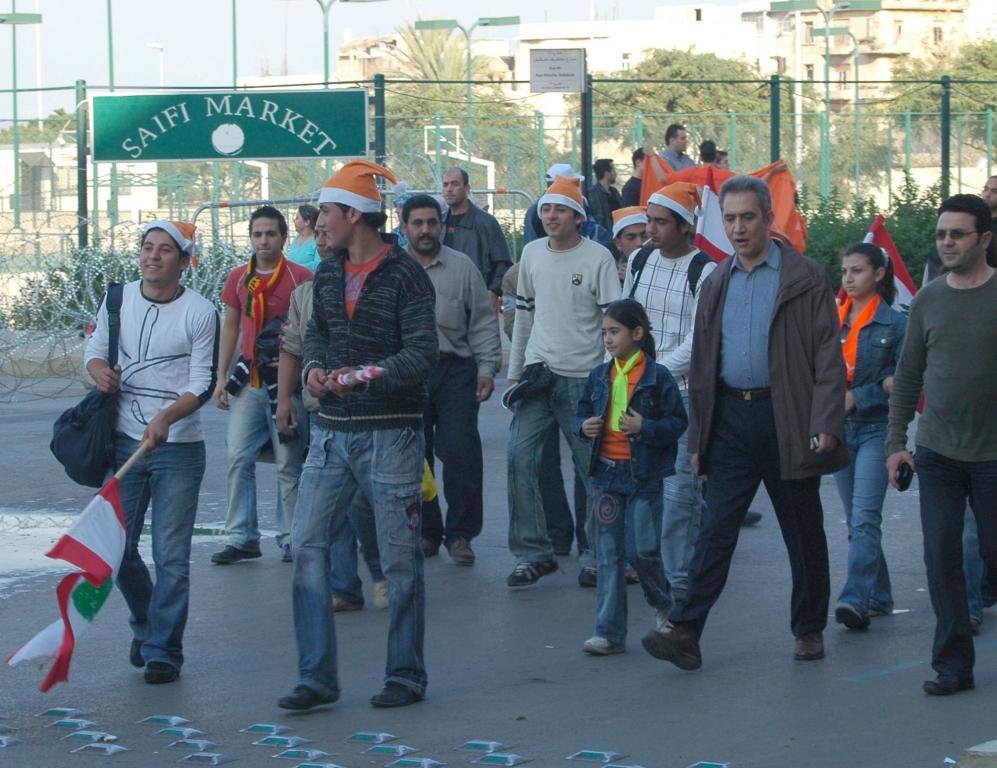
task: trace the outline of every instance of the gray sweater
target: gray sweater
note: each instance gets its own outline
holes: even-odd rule
[[[891,396],[886,448],[888,455],[906,448],[908,423],[912,421],[922,387],[925,395],[925,408],[918,426],[916,443],[954,460],[972,462],[997,460],[997,295],[997,276],[995,272],[985,284],[972,289],[954,289],[942,278],[929,283],[915,296],[911,306],[905,345],[896,372]]]

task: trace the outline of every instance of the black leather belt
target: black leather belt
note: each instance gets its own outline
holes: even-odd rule
[[[738,389],[730,386],[725,383],[721,383],[722,390],[727,394],[744,401],[752,401],[766,399],[771,397],[771,388],[749,389]]]

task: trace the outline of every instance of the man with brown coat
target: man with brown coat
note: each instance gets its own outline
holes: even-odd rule
[[[719,194],[726,230],[735,252],[703,282],[697,310],[691,364],[689,447],[694,472],[707,481],[705,511],[690,571],[687,599],[672,612],[669,624],[644,636],[646,651],[683,669],[698,669],[702,664],[699,641],[707,616],[725,585],[741,522],[760,483],[764,483],[775,510],[789,556],[793,580],[791,622],[797,661],[823,659],[822,631],[826,624],[829,596],[828,556],[819,491],[820,477],[847,466],[848,456],[843,444],[846,378],[839,338],[840,330],[832,291],[822,267],[769,236],[773,216],[769,188],[759,179],[737,176],[725,182]]]

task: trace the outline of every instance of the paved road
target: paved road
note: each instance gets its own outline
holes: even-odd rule
[[[208,564],[217,542],[198,538],[193,554],[191,615],[184,644],[188,661],[178,684],[152,688],[127,662],[129,639],[124,602],[115,594],[77,650],[69,683],[44,696],[36,690],[41,674],[27,665],[0,671],[0,727],[12,727],[24,743],[0,751],[0,766],[80,766],[105,760],[68,754],[70,745],[33,714],[55,705],[78,707],[132,750],[113,758],[115,766],[167,766],[181,756],[138,720],[152,714],[182,714],[243,765],[280,765],[238,729],[256,722],[289,724],[346,768],[384,764],[345,740],[353,731],[389,731],[423,755],[454,765],[467,765],[471,756],[453,749],[468,739],[500,740],[538,766],[561,765],[564,757],[583,748],[611,750],[629,755],[618,762],[657,768],[683,768],[699,760],[729,761],[740,768],[867,766],[941,766],[944,758],[997,736],[997,616],[990,616],[977,646],[977,690],[947,699],[926,697],[919,686],[931,673],[927,661],[933,624],[923,570],[915,490],[887,495],[885,544],[900,614],[876,620],[868,633],[846,632],[832,623],[827,633],[828,659],[815,663],[794,663],[788,626],[789,572],[781,539],[767,500],[757,500],[766,517],[758,527],[743,531],[728,587],[712,615],[703,640],[704,668],[688,674],[644,654],[638,640],[653,618],[637,587],[630,588],[630,635],[626,655],[590,659],[580,651],[594,624],[594,592],[576,587],[577,562],[563,557],[563,570],[525,591],[508,591],[503,581],[514,563],[506,548],[505,442],[508,417],[493,399],[482,411],[486,472],[486,521],[475,568],[457,568],[443,555],[427,562],[428,613],[426,647],[430,685],[426,702],[398,711],[373,710],[366,700],[381,687],[387,613],[370,609],[337,617],[343,697],[335,707],[294,717],[274,705],[294,684],[296,661],[289,594],[291,570],[271,543],[261,560],[224,568]],[[5,481],[0,507],[29,511],[82,509],[91,494],[68,481],[47,451],[50,423],[71,400],[34,399],[0,406],[0,451]],[[0,595],[0,651],[6,654],[55,617],[54,574],[26,575]],[[198,522],[213,523],[224,517],[224,415],[207,406],[209,464]],[[827,480],[822,488],[831,553],[833,589],[841,589],[847,536],[833,484]],[[275,487],[272,466],[261,470],[261,488]],[[272,503],[262,513],[272,527]]]

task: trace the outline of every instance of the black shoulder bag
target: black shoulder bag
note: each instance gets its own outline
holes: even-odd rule
[[[99,488],[103,486],[108,472],[113,469],[114,455],[113,433],[117,409],[118,391],[109,395],[94,388],[77,404],[63,413],[54,424],[50,450],[72,480],[81,485]],[[113,368],[117,363],[123,284],[113,283],[108,286],[106,297],[108,324],[108,365]]]

